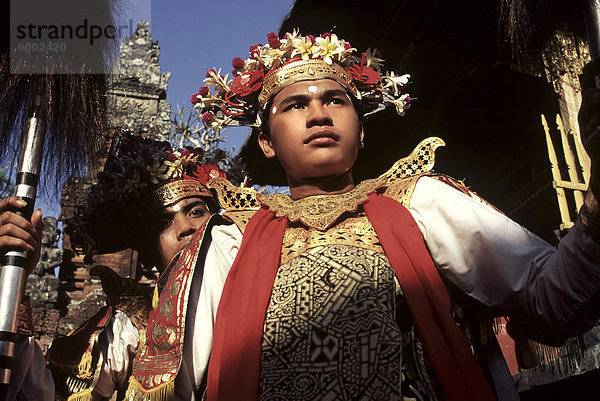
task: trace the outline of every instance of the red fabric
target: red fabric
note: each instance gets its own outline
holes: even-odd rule
[[[472,353],[462,333],[451,316],[451,303],[446,289],[425,246],[420,230],[408,210],[396,201],[384,195],[372,194],[364,207],[365,211],[379,238],[386,254],[397,276],[417,328],[444,394],[446,401],[462,401],[475,400],[479,401],[496,400],[478,363]]]
[[[266,209],[262,208],[250,219],[245,231],[240,249],[226,280],[217,313],[215,325],[213,345],[209,364],[207,388],[207,401],[230,401],[253,400],[258,399],[258,389],[262,332],[267,309],[274,281],[279,265],[283,236],[288,223],[287,218],[275,218],[274,214]]]

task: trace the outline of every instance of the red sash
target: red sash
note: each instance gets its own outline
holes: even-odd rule
[[[380,240],[400,283],[421,337],[447,401],[486,401],[495,399],[487,382],[463,335],[451,317],[451,305],[447,291],[427,251],[418,226],[406,208],[396,201],[384,195],[372,194],[364,205],[364,209]],[[274,214],[263,207],[252,218],[247,226],[239,252],[226,281],[217,314],[213,345],[208,372],[207,401],[228,401],[257,400],[258,392],[262,331],[273,284],[278,269],[284,232],[288,224],[287,218],[276,218]]]

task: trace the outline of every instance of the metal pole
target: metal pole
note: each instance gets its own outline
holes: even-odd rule
[[[5,401],[8,397],[8,388],[10,380],[12,359],[17,336],[16,337],[18,311],[27,278],[25,274],[26,260],[22,251],[9,251],[0,256],[1,269],[0,274],[0,400]],[[34,207],[41,164],[41,159],[45,133],[45,124],[43,120],[37,118],[35,111],[29,121],[27,130],[24,134],[19,162],[15,195],[24,200],[28,205],[17,213],[30,220]],[[36,97],[36,106],[39,106],[40,98]]]

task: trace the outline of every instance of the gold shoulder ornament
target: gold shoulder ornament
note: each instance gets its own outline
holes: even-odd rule
[[[419,143],[409,156],[399,160],[386,172],[382,176],[388,177],[388,182],[387,187],[384,193],[408,208],[414,189],[419,178],[425,174],[431,173],[433,169],[435,161],[435,151],[438,147],[446,145],[442,139],[435,137],[429,137]]]
[[[258,209],[261,205],[257,198],[258,192],[251,188],[238,187],[230,183],[227,179],[219,177],[220,178],[214,178],[208,181],[206,186],[211,189],[215,190],[217,194],[217,199],[219,204],[225,211],[238,210]]]
[[[410,154],[410,155],[399,160],[387,171],[381,176],[389,179],[390,183],[394,181],[417,175],[418,174],[427,173],[432,171],[435,163],[435,151],[438,147],[445,146],[445,142],[441,138],[435,137],[430,137],[421,141]]]

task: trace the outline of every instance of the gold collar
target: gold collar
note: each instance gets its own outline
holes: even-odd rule
[[[311,196],[295,201],[285,194],[261,194],[250,188],[240,188],[233,185],[223,178],[215,178],[208,181],[207,186],[215,190],[220,205],[225,211],[246,210],[256,210],[262,205],[266,206],[280,217],[286,215],[290,222],[299,221],[310,227],[323,231],[330,227],[345,211],[355,211],[360,204],[365,202],[370,194],[384,185],[390,185],[405,178],[432,171],[435,160],[435,149],[445,144],[440,138],[429,137],[420,142],[410,155],[397,161],[389,170],[377,178],[364,181],[350,191],[343,194]]]
[[[374,179],[365,180],[351,190],[342,194],[322,195],[309,196],[298,200],[292,200],[288,195],[282,194],[266,194],[258,193],[257,197],[260,202],[274,212],[275,212],[277,217],[286,216],[290,222],[300,221],[307,226],[323,231],[332,225],[345,212],[351,212],[356,210],[360,204],[365,202],[370,194],[387,182],[387,178],[383,177],[379,177]]]

